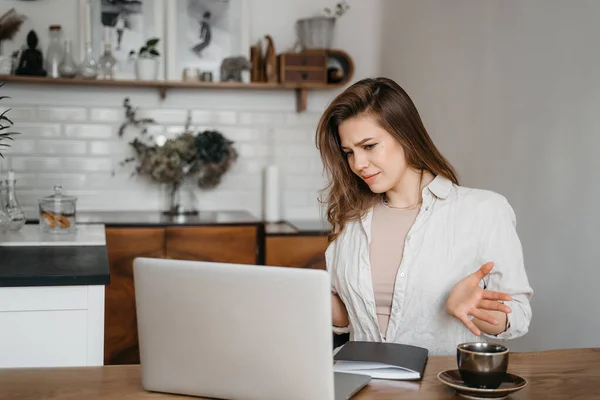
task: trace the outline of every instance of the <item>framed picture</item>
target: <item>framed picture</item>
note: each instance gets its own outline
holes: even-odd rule
[[[87,41],[91,42],[92,48],[96,57],[99,58],[104,52],[105,43],[110,43],[112,53],[118,62],[117,66],[116,79],[135,79],[135,72],[134,63],[128,55],[132,50],[137,53],[149,38],[160,38],[157,48],[160,54],[159,80],[164,80],[166,70],[165,65],[166,53],[165,55],[164,0],[80,0],[80,30],[83,34],[81,55]]]
[[[223,60],[228,57],[241,56],[250,59],[250,35],[248,0],[167,0],[166,4],[167,28],[167,80],[182,81],[184,71],[192,71],[192,76],[198,76],[203,73],[211,73],[213,81],[220,81],[220,67]]]

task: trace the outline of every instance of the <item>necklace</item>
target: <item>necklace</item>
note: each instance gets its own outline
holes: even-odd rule
[[[420,197],[421,186],[423,175],[423,169],[421,169],[420,173],[420,177],[418,185],[419,200],[414,204],[404,207],[400,207],[390,206],[385,194],[382,195],[382,202],[386,207],[391,208],[403,210],[409,210],[413,209],[423,202],[421,195]]]

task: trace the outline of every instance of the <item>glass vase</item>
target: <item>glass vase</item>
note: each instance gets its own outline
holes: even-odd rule
[[[117,61],[112,52],[110,43],[104,43],[104,51],[102,55],[98,61],[100,77],[102,79],[106,79],[110,80],[115,78],[117,65]]]
[[[8,229],[12,231],[18,231],[26,224],[26,217],[20,206],[16,196],[16,180],[14,176],[14,172],[10,171],[8,174],[8,178],[5,183],[5,193],[3,193],[3,206],[2,208],[9,220]]]
[[[59,66],[59,72],[61,77],[68,78],[73,78],[77,76],[78,72],[78,67],[72,52],[72,43],[70,39],[65,40],[64,52],[62,60]]]
[[[197,199],[192,186],[185,178],[177,182],[167,185],[165,192],[166,204],[164,214],[171,216],[179,216],[196,215],[199,213],[197,207]]]
[[[98,64],[94,58],[92,47],[90,43],[87,43],[86,46],[85,56],[80,66],[80,73],[83,79],[94,79],[98,76],[99,68]]]
[[[0,180],[0,234],[6,233],[10,225],[10,219],[6,213],[5,208],[6,189],[4,183]]]

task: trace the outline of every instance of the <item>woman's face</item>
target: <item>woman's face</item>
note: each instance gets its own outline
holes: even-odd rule
[[[402,179],[408,168],[403,147],[396,139],[376,122],[375,118],[367,114],[351,118],[343,122],[338,128],[342,151],[346,156],[351,170],[368,185],[373,193],[384,193],[395,187]]]

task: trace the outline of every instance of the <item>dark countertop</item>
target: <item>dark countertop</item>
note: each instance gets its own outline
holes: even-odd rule
[[[110,283],[110,275],[108,258],[106,246],[0,246],[0,287],[49,286],[80,285],[106,285]]]
[[[292,220],[288,221],[282,221],[278,223],[270,223],[265,225],[265,235],[280,236],[288,235],[286,236],[319,235],[327,235],[331,230],[331,226],[327,221],[315,220]]]
[[[253,225],[262,223],[262,221],[246,211],[240,210],[233,211],[201,211],[198,215],[174,217],[162,214],[160,211],[78,211],[76,217],[76,223],[81,224],[97,223],[102,224],[108,227],[145,227],[168,226],[192,226],[215,225]],[[38,223],[38,219],[29,219],[28,223]]]

